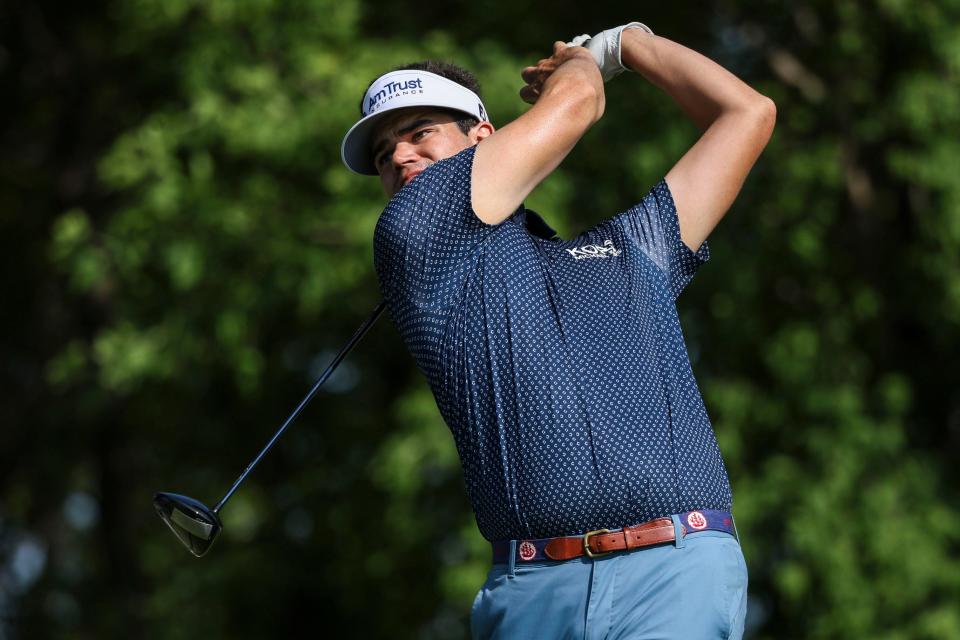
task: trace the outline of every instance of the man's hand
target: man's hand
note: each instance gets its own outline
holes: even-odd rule
[[[542,59],[534,66],[525,67],[520,75],[526,84],[520,91],[521,99],[530,104],[535,104],[543,90],[543,86],[547,79],[564,63],[575,58],[589,60],[593,58],[585,49],[578,47],[571,47],[560,41],[556,41],[553,46],[553,54],[550,58]]]
[[[572,47],[580,46],[585,48],[591,53],[601,72],[604,82],[606,82],[628,69],[622,64],[621,45],[622,34],[624,30],[636,28],[640,29],[653,36],[651,28],[639,22],[632,22],[625,25],[603,31],[592,37],[586,34],[575,37],[567,46]]]

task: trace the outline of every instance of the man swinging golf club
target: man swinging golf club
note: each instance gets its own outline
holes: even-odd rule
[[[674,301],[709,254],[705,239],[727,211],[771,135],[775,118],[774,104],[712,61],[635,23],[556,45],[551,56],[523,70],[521,97],[533,105],[523,116],[495,131],[471,74],[453,65],[426,61],[376,78],[362,99],[362,117],[343,138],[342,159],[353,172],[378,176],[390,200],[378,222],[374,238],[376,271],[392,318],[429,383],[458,448],[468,492],[481,533],[492,543],[493,566],[473,605],[471,624],[475,638],[740,638],[746,607],[747,571],[733,523],[731,491],[726,471],[688,359]],[[554,170],[605,110],[604,83],[627,68],[668,94],[704,133],[640,202],[569,241],[559,240],[541,217],[521,205],[528,194]]]

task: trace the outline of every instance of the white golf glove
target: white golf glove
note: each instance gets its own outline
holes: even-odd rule
[[[631,23],[603,31],[592,37],[586,34],[575,37],[567,46],[583,46],[592,54],[600,69],[604,83],[626,70],[622,63],[621,56],[621,35],[623,30],[630,28],[639,28],[653,35],[652,29],[643,24],[636,21]]]

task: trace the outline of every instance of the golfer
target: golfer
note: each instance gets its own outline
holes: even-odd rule
[[[432,389],[440,411],[453,434],[479,529],[492,544],[493,565],[471,609],[471,629],[477,638],[647,638],[692,640],[741,637],[746,613],[747,571],[733,522],[731,488],[688,358],[674,301],[709,256],[706,238],[731,205],[772,132],[776,112],[772,102],[702,55],[633,24],[555,44],[551,56],[523,70],[521,97],[534,106],[513,122],[495,130],[471,73],[453,65],[427,61],[386,73],[372,83],[361,101],[362,117],[343,138],[342,158],[351,171],[377,176],[390,199],[377,224],[374,240],[376,272],[393,320]],[[541,217],[522,205],[526,196],[558,166],[605,110],[604,82],[627,69],[662,89],[704,133],[639,202],[572,239],[561,240]]]

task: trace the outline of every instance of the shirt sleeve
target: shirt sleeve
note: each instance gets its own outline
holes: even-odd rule
[[[637,245],[666,276],[674,299],[678,297],[702,264],[708,261],[710,256],[708,244],[705,240],[695,253],[681,240],[677,210],[670,190],[665,180],[660,180],[640,202],[629,210],[615,217],[627,238]]]
[[[477,247],[496,226],[483,223],[473,211],[471,197],[471,177],[474,149],[470,148],[454,156],[435,163],[397,193],[380,216],[374,235],[374,262],[382,293],[392,307],[411,303],[419,307],[437,311],[450,306],[461,290]]]

